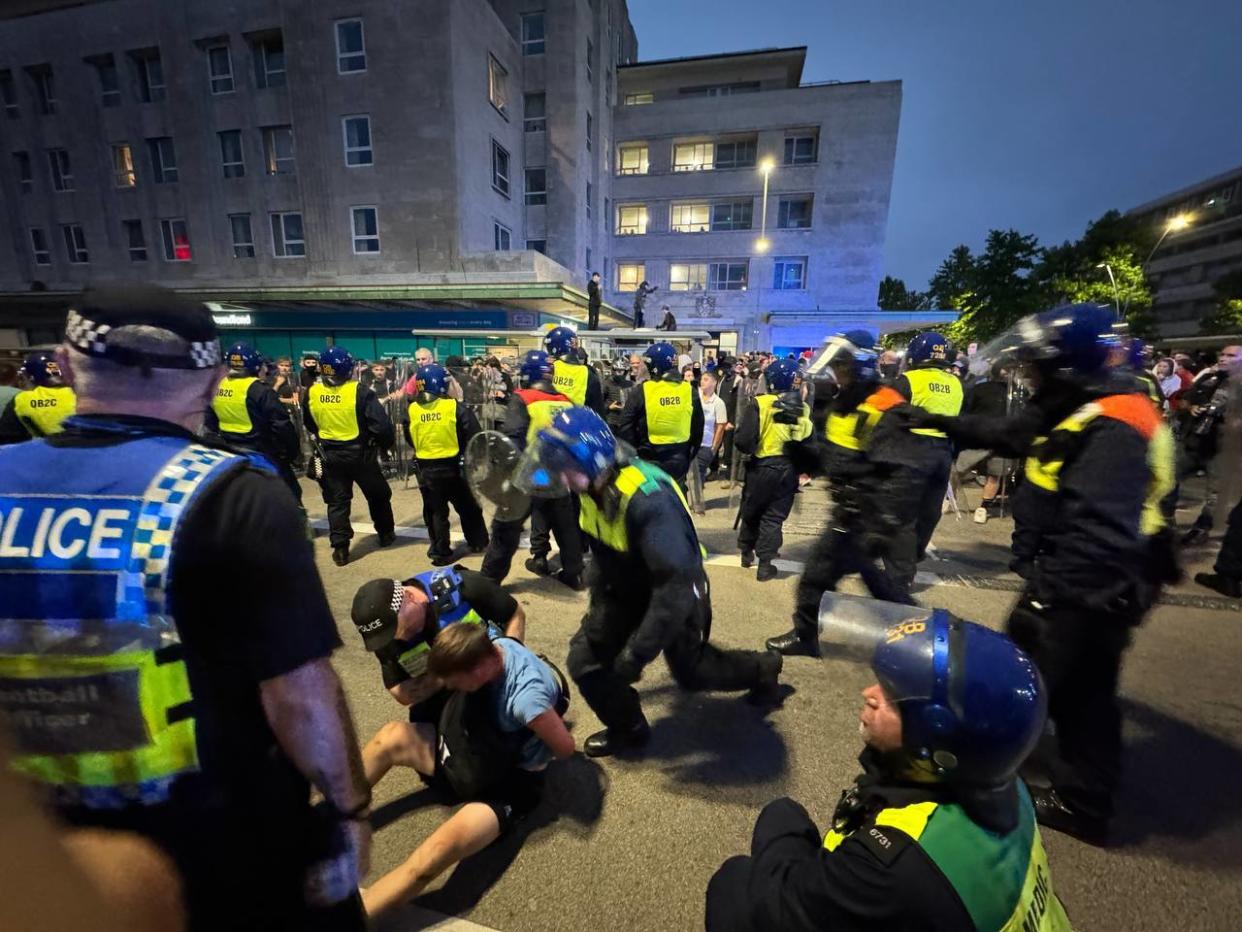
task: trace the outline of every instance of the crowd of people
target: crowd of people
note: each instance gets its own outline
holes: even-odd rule
[[[1108,308],[1077,304],[1028,318],[977,353],[959,354],[940,333],[917,334],[899,356],[861,329],[834,336],[817,356],[685,354],[662,340],[633,355],[590,361],[570,328],[556,327],[518,361],[446,359],[419,348],[410,378],[335,345],[313,358],[266,361],[246,343],[221,348],[208,308],[157,288],[89,291],[69,314],[62,346],[26,360],[22,391],[0,394],[9,441],[0,451],[0,632],[0,703],[14,745],[8,760],[59,816],[63,833],[134,832],[153,848],[105,855],[153,889],[176,891],[159,902],[200,929],[353,929],[420,894],[437,876],[509,831],[544,799],[546,768],[580,749],[565,723],[573,692],[604,726],[580,743],[589,757],[640,756],[652,735],[636,685],[661,655],[679,689],[738,692],[762,711],[781,705],[786,660],[859,650],[877,680],[862,696],[863,773],[842,798],[826,836],[793,800],[775,800],[759,814],[748,854],[726,860],[705,891],[708,930],[928,927],[1067,931],[1038,826],[1105,843],[1114,817],[1122,754],[1117,678],[1134,630],[1178,573],[1177,549],[1208,537],[1211,507],[1180,535],[1173,526],[1179,481],[1197,471],[1222,477],[1225,411],[1238,377],[1239,347],[1225,347],[1210,365],[1152,365],[1140,342],[1124,338]],[[380,667],[382,686],[406,712],[360,744],[330,656],[340,644],[308,539],[299,472],[320,485],[334,564],[350,564],[352,490],[363,492],[380,547],[396,540],[391,488],[380,462],[402,434],[416,468],[432,570],[359,586],[350,617]],[[790,630],[746,651],[713,644],[711,587],[697,525],[711,478],[742,484],[736,543],[741,565],[772,580],[795,494],[810,477],[826,479],[833,507],[798,580]],[[1007,494],[1015,524],[1011,567],[1023,585],[1001,633],[915,601],[913,579],[968,451],[982,453],[984,516]],[[407,767],[461,806],[395,869],[367,886],[371,790],[394,767]],[[528,570],[589,594],[581,623],[558,662],[525,646],[526,613],[503,586],[529,526]],[[1197,582],[1235,599],[1242,576],[1242,520],[1235,506],[1215,571]],[[464,569],[450,538],[450,507],[481,569]],[[841,578],[859,573],[874,599],[834,595]],[[483,435],[489,483],[466,454]],[[489,526],[479,498],[496,505]]]

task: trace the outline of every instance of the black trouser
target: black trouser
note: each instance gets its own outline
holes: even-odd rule
[[[1109,819],[1121,777],[1122,722],[1117,693],[1122,657],[1138,618],[1104,610],[1069,606],[1036,608],[1027,590],[1020,597],[1007,622],[1007,634],[1036,662],[1047,688],[1049,717],[1056,730],[1056,751],[1038,749],[1029,763],[1045,769],[1055,789],[1068,806],[1089,816]]]
[[[588,324],[587,329],[591,331],[599,330],[599,321],[600,307],[596,305],[588,305]]]
[[[264,448],[262,444],[257,442],[238,441],[233,435],[225,434],[212,435],[216,437],[238,449],[258,453],[267,459],[275,468],[277,474],[290,490],[298,504],[302,506],[302,490],[297,478],[293,471],[291,463],[281,458],[272,450]]]
[[[560,552],[563,571],[572,576],[578,576],[583,570],[583,536],[579,528],[577,496],[570,495],[558,498],[539,500],[533,503],[531,517],[530,548],[533,557],[546,559],[551,551],[551,539],[554,534]]]
[[[798,475],[786,458],[777,456],[752,460],[748,469],[741,501],[738,547],[743,553],[754,551],[761,562],[769,562],[778,556],[783,540],[783,523],[789,516],[798,486]]]
[[[567,497],[552,499],[535,499],[532,503],[532,524],[533,529],[536,519],[542,523],[547,544],[546,530],[549,526],[555,535],[565,571],[572,576],[582,572],[583,566],[582,536],[577,525],[577,505]],[[519,549],[521,533],[526,521],[525,517],[512,521],[493,520],[490,541],[480,569],[481,574],[497,582],[503,581],[510,571],[513,557]],[[546,557],[547,549],[541,554],[535,550],[535,534],[532,529],[532,551]]]
[[[358,446],[334,446],[330,448],[325,445],[324,456],[324,476],[321,482],[323,497],[327,509],[330,532],[330,543],[333,548],[347,546],[353,535],[350,519],[353,489],[355,482],[366,499],[371,518],[377,534],[391,534],[394,529],[394,520],[391,504],[391,489],[380,470],[377,448]]]
[[[589,609],[569,647],[567,669],[584,699],[604,725],[610,729],[629,730],[645,722],[637,691],[611,669],[644,613],[643,607],[625,599],[622,594],[605,582],[592,590]],[[710,595],[698,602],[695,611],[664,649],[665,660],[674,679],[683,689],[728,691],[749,689],[759,684],[762,671],[761,652],[719,649],[707,641],[710,628]]]
[[[450,503],[458,515],[466,541],[472,549],[482,550],[488,546],[488,533],[482,513],[463,475],[459,472],[427,472],[419,474],[419,486],[423,503],[423,517],[430,536],[428,558],[447,557],[452,553],[450,535],[449,508]]]
[[[686,443],[673,444],[656,446],[647,445],[640,453],[641,458],[657,466],[677,482],[684,492],[686,488],[686,475],[688,471],[690,462],[690,451]]]
[[[1242,580],[1242,500],[1230,512],[1222,545],[1216,559],[1214,569],[1217,574],[1237,580]]]
[[[889,575],[903,591],[908,591],[916,576],[918,563],[925,557],[927,547],[940,520],[953,462],[951,451],[947,441],[931,441],[943,445],[943,453],[919,479],[907,488],[893,491],[898,507],[894,516],[899,523],[883,562]]]

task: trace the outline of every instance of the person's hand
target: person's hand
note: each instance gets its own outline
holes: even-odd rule
[[[634,656],[627,647],[615,660],[613,666],[613,672],[625,682],[631,684],[638,682],[641,678],[643,665]]]

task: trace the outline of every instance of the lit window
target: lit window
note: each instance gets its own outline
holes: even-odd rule
[[[618,205],[617,210],[616,231],[617,235],[639,235],[646,234],[648,225],[648,209],[646,205]]]
[[[645,263],[617,263],[617,292],[637,292],[638,285],[645,279]]]
[[[207,48],[207,54],[210,89],[213,95],[232,93],[235,87],[230,51],[227,45],[218,45]]]
[[[7,70],[0,70],[0,100],[3,104],[5,114],[8,118],[15,119],[20,116],[15,83],[11,71]]]
[[[305,244],[301,212],[282,212],[271,214],[271,221],[274,256],[284,258],[305,257]]]
[[[710,228],[711,205],[704,203],[674,203],[671,207],[670,230],[674,232],[688,233],[707,232]]]
[[[694,291],[706,289],[707,273],[707,264],[679,264],[675,263],[670,265],[670,291]]]
[[[141,220],[124,220],[123,227],[125,232],[129,259],[133,262],[147,261],[148,255]]]
[[[539,93],[529,93],[524,96],[524,132],[546,132],[546,93]]]
[[[171,137],[155,137],[147,140],[149,157],[151,162],[153,179],[157,183],[173,183],[178,181],[178,169],[173,141]]]
[[[48,157],[53,189],[58,192],[66,192],[74,190],[74,181],[68,152],[64,149],[48,149]]]
[[[654,102],[654,97],[652,92],[639,92],[625,95],[624,102],[625,106],[630,106],[650,104]]]
[[[624,175],[647,174],[649,170],[649,153],[647,145],[629,145],[620,147],[618,154],[618,174]]]
[[[286,72],[286,60],[283,42],[283,36],[279,33],[264,36],[254,41],[253,48],[256,84],[260,88],[272,88],[285,86],[287,77]]]
[[[33,262],[38,265],[50,265],[50,250],[46,236],[43,230],[39,228],[30,228],[29,232]]]
[[[372,145],[370,118],[366,115],[346,116],[342,122],[343,128],[346,165],[352,167],[372,165],[374,161]]]
[[[161,58],[157,48],[130,52],[137,75],[140,102],[151,103],[163,101],[166,95],[166,88]]]
[[[785,257],[774,259],[774,273],[773,288],[777,290],[804,290],[806,286],[806,271],[807,261],[806,257]]]
[[[525,169],[525,204],[529,206],[545,205],[547,201],[546,168]]]
[[[186,262],[191,261],[192,256],[186,221],[178,218],[161,220],[161,228],[164,259],[170,262]]]
[[[673,171],[691,171],[712,170],[714,165],[714,143],[690,143],[676,144],[674,148]]]
[[[497,60],[494,56],[489,55],[488,60],[489,98],[492,105],[503,115],[506,111],[508,98],[507,71]]]
[[[268,175],[291,174],[295,172],[294,141],[292,126],[284,125],[263,128],[266,171]]]
[[[508,198],[510,191],[510,183],[509,179],[510,157],[508,151],[501,146],[496,141],[492,139],[492,187]]]
[[[127,143],[112,145],[112,155],[114,178],[114,186],[118,188],[133,188],[136,184],[136,176],[131,146]]]
[[[65,243],[68,261],[72,264],[84,264],[90,262],[83,227],[79,224],[62,225],[62,231]]]
[[[121,102],[118,71],[113,56],[109,54],[91,60],[96,70],[100,86],[100,99],[101,107],[108,108],[119,106]]]
[[[725,291],[738,290],[747,290],[748,262],[741,262],[715,262],[710,264],[709,269],[708,286],[709,290],[721,290]]]
[[[750,230],[752,225],[753,200],[736,201],[713,204],[711,218],[711,231]]]
[[[246,214],[233,214],[229,216],[234,258],[254,258],[256,254],[250,215]]]
[[[778,229],[806,229],[812,226],[812,198],[809,194],[801,196],[783,197],[779,200],[778,211]]]
[[[32,164],[29,153],[25,151],[13,152],[15,172],[18,178],[21,193],[31,193],[33,186]]]
[[[508,251],[511,247],[511,231],[506,227],[498,222],[494,222],[494,247],[496,251]]]
[[[367,70],[363,25],[360,19],[342,20],[335,24],[338,66],[338,73],[342,74],[359,73]]]
[[[541,11],[523,14],[521,18],[522,54],[527,56],[545,53],[545,24],[544,13]]]
[[[787,136],[784,141],[784,164],[790,165],[815,163],[817,159],[817,137],[813,135],[799,135],[797,136]]]
[[[241,130],[220,131],[219,136],[223,174],[224,178],[241,178],[245,176],[244,157]]]
[[[377,208],[372,206],[351,208],[352,220],[353,250],[354,254],[378,254],[380,250],[380,240],[378,230]]]

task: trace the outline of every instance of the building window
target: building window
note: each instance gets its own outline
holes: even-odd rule
[[[787,136],[784,141],[784,165],[810,164],[817,161],[817,135],[807,135]]]
[[[351,221],[353,248],[354,254],[359,255],[380,254],[380,239],[378,231],[378,223],[377,208],[373,206],[351,207]]]
[[[372,144],[370,119],[368,115],[356,115],[343,118],[342,123],[343,128],[346,165],[350,167],[368,166],[374,163]]]
[[[593,203],[593,186],[591,182],[586,182],[586,197],[585,201],[586,209],[586,216],[588,219],[592,217]]]
[[[750,230],[752,224],[753,200],[749,200],[712,204],[711,231]]]
[[[645,279],[645,263],[618,263],[616,268],[617,272],[617,292],[637,292],[638,285]]]
[[[231,178],[242,178],[245,174],[242,134],[240,130],[231,130],[218,133],[222,163],[223,175],[226,179]]]
[[[690,233],[706,232],[710,229],[711,215],[711,206],[707,203],[673,203],[671,207],[670,220],[670,228],[671,232]]]
[[[588,84],[593,84],[594,66],[594,46],[591,38],[586,38],[586,75]]]
[[[778,209],[778,229],[809,229],[812,224],[812,195],[800,195],[780,198]]]
[[[178,181],[178,171],[173,140],[170,136],[147,139],[147,143],[152,169],[152,175],[155,183],[172,183]]]
[[[53,73],[51,65],[41,65],[26,69],[33,85],[38,112],[44,115],[52,115],[56,113],[57,103]]]
[[[230,50],[227,45],[222,44],[210,47],[206,50],[208,63],[210,91],[214,95],[232,93],[235,89]]]
[[[546,93],[529,93],[524,95],[524,132],[546,132]]]
[[[509,152],[501,146],[496,141],[492,139],[492,187],[508,198],[510,194],[510,184],[509,177],[510,159]]]
[[[547,201],[546,174],[546,168],[535,168],[525,170],[525,204],[529,206],[545,205]]]
[[[46,236],[43,230],[39,228],[30,228],[29,233],[33,262],[38,265],[50,265],[50,250]]]
[[[646,175],[649,170],[649,154],[648,145],[628,145],[620,147],[618,151],[618,175]]]
[[[17,98],[16,86],[11,71],[3,69],[0,73],[0,100],[3,104],[5,115],[9,118],[14,119],[19,118],[20,114]]]
[[[546,239],[537,239],[535,240],[526,240],[526,250],[534,251],[546,255],[547,247]]]
[[[68,152],[64,148],[48,149],[48,157],[53,189],[58,192],[66,192],[74,190],[74,181]]]
[[[616,235],[641,235],[647,233],[648,223],[648,209],[646,205],[617,205]]]
[[[508,251],[511,247],[511,231],[506,227],[498,222],[494,222],[494,249],[497,251]]]
[[[588,246],[585,251],[585,266],[589,271],[593,271],[593,264],[592,249]]]
[[[161,58],[158,49],[150,49],[130,52],[136,70],[140,102],[151,103],[163,101],[166,95],[166,88]]]
[[[93,67],[95,67],[100,87],[100,102],[102,108],[109,108],[119,106],[121,101],[118,70],[112,55],[108,54],[92,60]]]
[[[774,278],[772,287],[776,290],[804,290],[806,286],[806,277],[807,257],[783,257],[774,260]]]
[[[183,218],[161,220],[161,228],[164,259],[170,262],[189,262],[192,257],[187,225]]]
[[[130,261],[134,262],[147,261],[148,255],[141,220],[124,220],[123,224]]]
[[[689,143],[675,144],[674,149],[673,168],[674,172],[712,170],[714,163],[714,143]]]
[[[365,72],[367,68],[363,24],[361,19],[339,20],[335,25],[338,70],[338,74],[347,74]]]
[[[760,82],[754,81],[752,82],[741,82],[719,85],[705,85],[682,87],[678,89],[678,95],[682,97],[711,97],[730,96],[735,94],[760,92]]]
[[[748,263],[744,261],[740,262],[714,262],[709,264],[708,290],[720,291],[747,290]]]
[[[586,148],[589,152],[592,148],[593,130],[593,116],[589,111],[586,115]]]
[[[256,84],[258,88],[273,88],[286,86],[286,60],[282,34],[278,32],[255,39],[253,49]]]
[[[691,264],[683,264],[675,263],[670,265],[670,277],[669,290],[683,292],[705,290],[708,272],[706,264],[699,263]]]
[[[254,258],[256,254],[255,246],[251,223],[250,214],[230,214],[229,218],[234,258]]]
[[[652,92],[640,92],[625,95],[624,102],[625,106],[632,106],[650,104],[654,102],[654,97]]]
[[[127,143],[112,144],[112,159],[114,178],[114,187],[119,188],[133,188],[136,184],[136,174],[131,146]]]
[[[726,169],[751,168],[755,166],[756,160],[757,141],[753,139],[738,141],[716,143],[715,152],[715,169],[719,170]]]
[[[495,57],[489,54],[488,59],[488,78],[489,100],[494,108],[502,114],[506,113],[508,97],[508,72],[498,61]]]
[[[29,153],[25,151],[13,152],[14,168],[18,179],[20,192],[24,194],[31,193],[33,186],[32,165]]]
[[[271,222],[274,256],[282,258],[305,257],[305,245],[302,216],[300,212],[271,213]]]
[[[84,264],[89,262],[89,258],[84,231],[80,224],[68,224],[61,227],[65,244],[68,261],[72,264]]]
[[[294,140],[292,127],[287,125],[279,126],[265,127],[263,131],[266,171],[268,175],[291,174],[295,173]]]
[[[521,25],[522,51],[525,56],[543,54],[545,51],[545,17],[543,11],[521,14]]]

